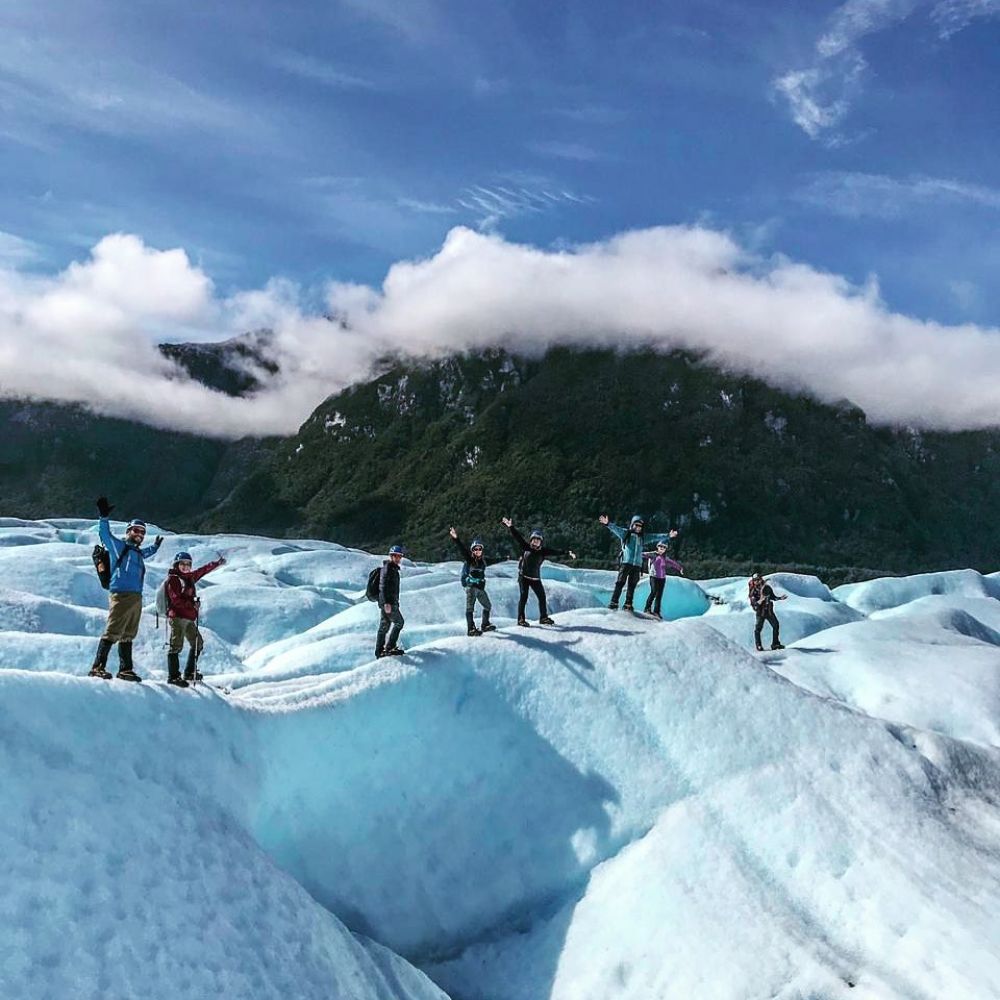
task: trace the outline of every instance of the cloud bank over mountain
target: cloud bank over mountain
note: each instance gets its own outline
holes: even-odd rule
[[[83,403],[98,412],[220,436],[292,432],[324,397],[369,374],[376,360],[390,351],[430,357],[499,345],[525,352],[540,351],[554,344],[644,346],[701,351],[717,363],[832,402],[845,397],[862,406],[873,421],[952,429],[1000,425],[1000,330],[972,325],[949,326],[894,312],[881,300],[875,280],[860,288],[844,278],[780,256],[762,258],[727,234],[703,227],[672,226],[626,232],[597,243],[546,250],[457,226],[431,258],[398,262],[390,268],[380,288],[332,282],[323,291],[324,305],[317,307],[311,291],[277,278],[261,288],[223,295],[181,249],[153,250],[135,235],[111,234],[96,244],[88,258],[51,277],[29,273],[11,265],[0,269],[0,395]],[[227,398],[192,381],[155,348],[159,340],[218,340],[264,326],[274,331],[272,348],[279,373],[258,372],[263,388],[249,399]]]

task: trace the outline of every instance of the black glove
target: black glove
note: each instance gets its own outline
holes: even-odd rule
[[[101,517],[108,517],[114,509],[114,506],[110,505],[106,496],[102,496],[97,499],[96,504]]]
[[[154,543],[157,548],[161,545],[164,540],[164,537],[159,535],[155,537]]]

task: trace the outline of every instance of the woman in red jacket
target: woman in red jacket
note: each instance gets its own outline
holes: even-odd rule
[[[203,640],[198,625],[200,599],[197,595],[196,584],[202,577],[225,563],[225,558],[221,554],[218,560],[208,563],[196,570],[192,570],[192,556],[186,552],[179,552],[175,557],[166,581],[167,616],[169,621],[168,674],[168,683],[180,687],[187,687],[189,681],[202,679],[202,674],[196,670],[196,664],[203,647]],[[190,646],[186,667],[182,679],[178,660],[186,639]]]

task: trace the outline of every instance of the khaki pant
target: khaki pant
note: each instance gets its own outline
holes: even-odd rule
[[[168,651],[175,654],[179,654],[183,647],[185,640],[189,643],[196,657],[200,656],[204,643],[196,621],[180,618],[170,618],[169,623],[169,644]]]
[[[109,594],[109,613],[106,628],[102,638],[113,643],[118,642],[131,642],[136,636],[138,632],[142,610],[142,597],[140,593],[125,592]]]

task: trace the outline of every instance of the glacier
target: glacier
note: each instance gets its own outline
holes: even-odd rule
[[[497,633],[467,638],[458,562],[403,565],[404,659],[372,660],[376,612],[363,593],[367,573],[381,557],[322,541],[170,534],[147,570],[146,611],[134,654],[142,686],[87,679],[107,601],[89,561],[97,526],[91,519],[0,520],[0,744],[2,748],[0,996],[15,998],[309,998],[501,1000],[656,1000],[660,998],[985,998],[1000,995],[1000,577],[963,570],[828,588],[814,577],[774,574],[785,650],[754,654],[745,580],[668,580],[662,623],[605,609],[614,574],[553,564],[544,570],[555,627],[515,628],[516,565],[504,562],[489,571]],[[164,624],[155,625],[152,599],[174,552],[182,548],[199,564],[224,551],[230,562],[202,581],[205,684],[183,691],[165,686]]]

